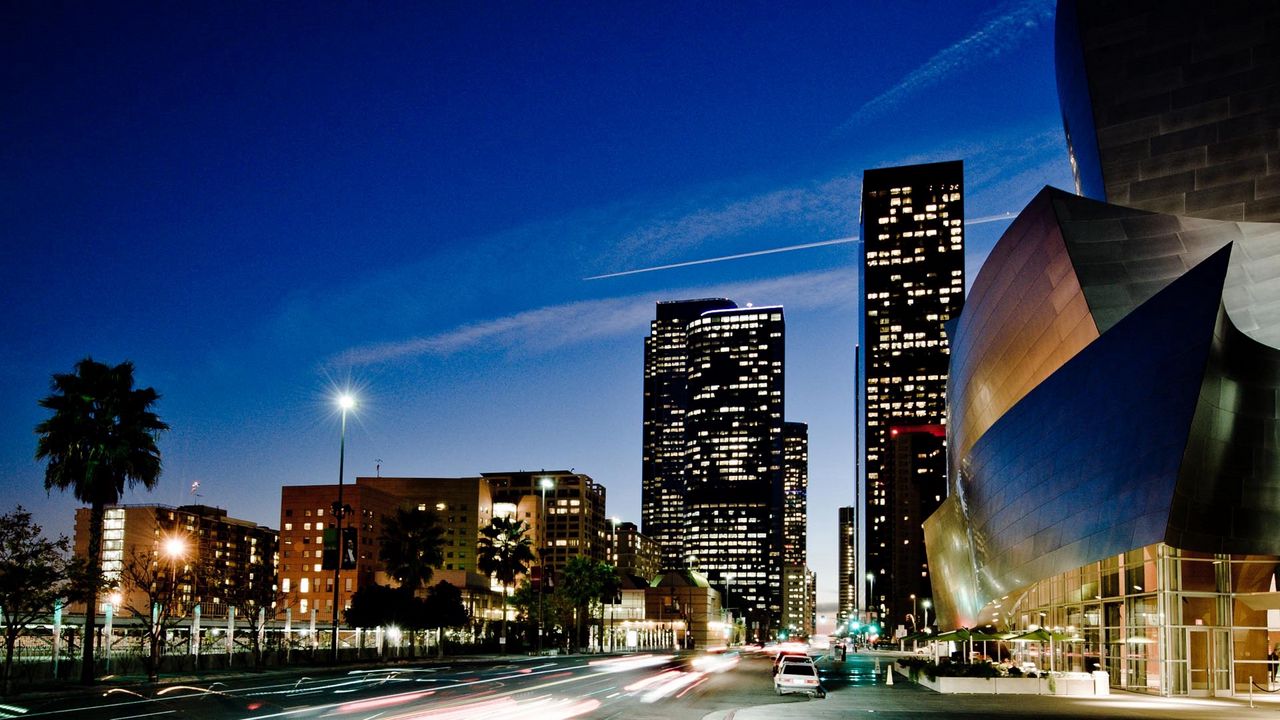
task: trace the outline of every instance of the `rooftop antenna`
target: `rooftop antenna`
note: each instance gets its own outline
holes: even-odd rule
[[[189,494],[198,498],[203,496],[197,493],[201,483],[197,480],[193,480],[190,486]]]

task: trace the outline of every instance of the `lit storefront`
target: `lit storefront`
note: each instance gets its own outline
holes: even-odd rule
[[[1112,684],[1130,690],[1169,695],[1207,695],[1248,694],[1251,682],[1260,690],[1277,687],[1269,682],[1267,652],[1280,641],[1280,594],[1275,591],[1280,558],[1269,556],[1230,556],[1183,551],[1158,543],[1111,557],[1040,581],[1025,590],[988,603],[981,617],[999,628],[1024,630],[1040,625],[1073,638],[1054,647],[1054,667],[1071,671],[1108,670]],[[1027,651],[1037,655],[1048,650],[1034,647]]]

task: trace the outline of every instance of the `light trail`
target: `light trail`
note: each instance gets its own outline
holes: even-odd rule
[[[534,675],[545,675],[564,672],[568,670],[591,670],[590,665],[584,664],[563,668],[558,666],[526,673],[520,671],[502,676],[464,681],[432,688],[437,692],[516,679],[528,678]],[[538,691],[568,683],[596,680],[600,680],[600,674],[592,672],[585,672],[580,675],[563,678],[528,687],[513,689],[497,695],[487,702],[503,699],[509,699],[513,695]],[[326,704],[297,707],[270,714],[250,716],[256,719],[287,717],[303,713],[331,713],[349,702],[336,702]],[[385,698],[396,698],[419,691],[413,691],[381,696]],[[403,717],[437,717],[434,715],[424,715],[409,713]]]
[[[807,249],[860,242],[858,235],[848,237],[761,250],[716,257],[674,263],[644,268],[621,271],[582,278],[586,281],[598,280],[693,266],[748,258]],[[965,226],[978,225],[1012,219],[1015,215],[1011,211],[1000,214],[975,218],[964,222]]]
[[[238,689],[226,693],[196,688],[203,693],[212,692],[235,698],[248,698],[282,694],[285,698],[299,698],[328,690],[338,692],[338,688],[359,684],[369,687],[384,685],[388,678],[369,676],[373,673],[387,673],[388,669],[348,671],[347,678],[324,679],[305,676],[283,683],[274,683]],[[103,698],[122,693],[137,698],[104,704],[81,706],[32,713],[21,717],[47,717],[60,716],[87,711],[98,711],[163,702],[172,702],[181,698],[165,697],[148,697],[130,689],[122,688],[110,688],[103,693]],[[252,717],[277,717],[318,709],[331,709],[349,702],[345,700],[327,705],[294,708],[274,715],[258,715]],[[432,689],[439,690],[529,676],[517,673],[505,676],[460,683]],[[396,682],[446,682],[448,680],[396,678]],[[438,669],[415,669],[398,668],[391,672],[434,672]],[[539,667],[554,666],[533,674],[542,674],[553,672],[555,663],[547,663]],[[441,670],[459,670],[454,666],[446,666]],[[312,686],[302,686],[307,681],[320,684]],[[585,664],[571,667],[586,668]],[[407,691],[403,694],[418,691]]]

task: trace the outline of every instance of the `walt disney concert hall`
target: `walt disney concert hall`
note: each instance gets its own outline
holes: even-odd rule
[[[1254,14],[1238,18],[1209,17],[1209,4],[1064,2],[1058,7],[1058,85],[1079,195],[1045,187],[1011,224],[977,275],[960,317],[950,327],[948,498],[924,524],[935,601],[941,626],[1012,630],[1054,628],[1066,640],[1055,647],[1059,668],[1109,671],[1113,685],[1158,694],[1247,694],[1252,683],[1268,689],[1267,655],[1280,641],[1280,230],[1280,13],[1280,4],[1241,3]]]

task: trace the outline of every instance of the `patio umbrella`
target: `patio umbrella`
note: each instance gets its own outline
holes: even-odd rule
[[[961,628],[941,634],[936,637],[936,641],[947,642],[951,641],[963,643],[971,641],[971,631],[965,628]],[[971,652],[971,644],[970,649]]]
[[[935,637],[936,640],[945,642],[950,641],[965,641],[969,640],[971,634],[969,630],[964,628],[960,628],[955,630],[940,634]]]
[[[993,641],[997,642],[1006,640],[1016,635],[1016,633],[1002,632],[983,632],[975,631],[970,633],[969,642],[978,641],[983,643],[983,654],[989,656],[987,653],[986,643]]]
[[[1037,629],[1008,638],[1008,642],[1016,642],[1020,643],[1031,642],[1043,643],[1048,642],[1050,657],[1050,672],[1054,672],[1054,658],[1055,654],[1054,645],[1055,641],[1062,642],[1082,642],[1083,638],[1074,637],[1052,632],[1044,628]]]

